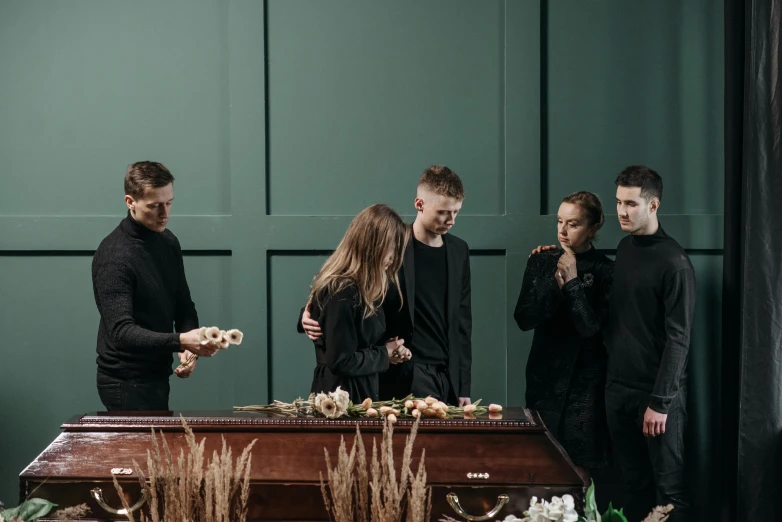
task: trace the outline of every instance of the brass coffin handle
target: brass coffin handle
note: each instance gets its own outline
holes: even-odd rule
[[[132,506],[127,510],[123,508],[118,510],[111,507],[105,502],[101,488],[95,487],[90,492],[92,496],[100,506],[102,508],[109,513],[117,515],[127,515],[139,509],[147,500],[146,491],[142,489],[140,499]]]
[[[484,515],[469,515],[460,505],[458,497],[455,493],[447,493],[447,501],[457,514],[468,521],[475,522],[485,521],[493,519],[509,501],[509,496],[505,494],[498,495],[495,507]]]

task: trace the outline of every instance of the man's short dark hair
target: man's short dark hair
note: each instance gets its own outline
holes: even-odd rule
[[[446,166],[434,165],[425,170],[419,180],[418,187],[423,188],[432,192],[437,195],[453,198],[459,201],[463,201],[465,196],[463,185],[458,175]]]
[[[124,183],[125,194],[137,200],[142,198],[146,190],[150,188],[158,188],[166,186],[174,181],[174,177],[166,167],[161,163],[149,161],[140,161],[132,164],[128,166],[125,176]]]
[[[657,172],[645,166],[628,166],[620,173],[615,182],[617,186],[630,187],[641,187],[640,195],[646,200],[651,201],[654,197],[661,201],[663,192],[663,183],[661,178]]]

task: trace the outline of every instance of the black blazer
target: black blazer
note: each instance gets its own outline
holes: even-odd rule
[[[378,374],[388,369],[389,361],[383,337],[386,326],[382,309],[378,309],[377,314],[364,318],[364,309],[357,289],[351,285],[334,295],[325,295],[314,301],[311,309],[313,318],[321,324],[323,335],[319,340],[314,342],[317,362],[313,375],[311,393],[332,392],[339,386],[349,393],[351,401],[357,404],[368,398],[376,401],[379,397]]]
[[[443,238],[447,261],[447,307],[446,311],[449,351],[448,373],[454,395],[458,397],[469,397],[471,393],[471,364],[472,360],[471,339],[472,322],[471,311],[471,280],[468,244],[460,238],[447,233]],[[383,306],[387,327],[386,336],[390,338],[397,336],[405,340],[407,347],[411,346],[414,338],[415,272],[414,249],[411,239],[404,253],[403,265],[399,274],[400,285],[402,290],[403,302],[400,310],[399,290],[392,285]],[[395,366],[392,366],[387,373],[381,376],[381,398],[390,398],[390,394],[397,396],[405,396],[409,391],[396,389],[389,391],[393,384]],[[403,364],[413,364],[412,360]]]

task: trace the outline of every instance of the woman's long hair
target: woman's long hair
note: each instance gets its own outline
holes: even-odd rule
[[[409,239],[410,229],[393,209],[383,204],[375,204],[363,210],[354,218],[340,243],[315,277],[311,288],[310,299],[314,301],[320,298],[325,300],[325,294],[334,295],[351,284],[356,286],[362,301],[365,318],[375,314],[380,303],[385,300],[390,280],[399,288],[398,272],[402,264],[404,251]],[[393,259],[388,269],[383,268],[384,260],[388,253],[393,253]]]

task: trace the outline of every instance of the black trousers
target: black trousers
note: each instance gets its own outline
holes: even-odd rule
[[[610,381],[606,387],[606,413],[615,456],[623,472],[625,498],[624,513],[629,521],[642,521],[656,505],[674,505],[669,522],[690,520],[691,497],[686,481],[684,450],[684,435],[687,423],[686,400],[686,388],[682,386],[667,415],[665,433],[655,437],[644,437],[643,432],[643,417],[649,403],[649,392],[626,387]]]
[[[170,389],[168,378],[161,380],[121,380],[98,372],[97,377],[97,388],[101,401],[108,411],[168,411],[168,401]]]
[[[418,363],[413,360],[400,364],[390,366],[388,370],[380,375],[380,400],[400,399],[412,393],[416,397],[423,398],[431,396],[448,404],[457,404],[458,400],[453,393],[453,389],[450,383],[447,366],[443,364],[432,364]]]

